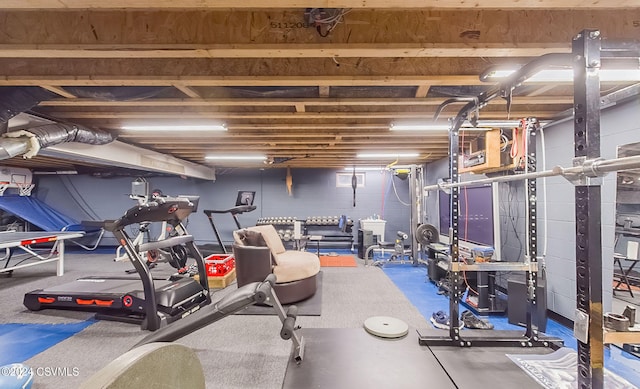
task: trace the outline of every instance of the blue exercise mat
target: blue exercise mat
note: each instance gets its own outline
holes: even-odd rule
[[[21,363],[62,341],[76,334],[95,322],[92,318],[86,321],[72,324],[0,324],[0,366],[16,363]]]
[[[427,270],[424,266],[414,266],[410,264],[389,264],[382,267],[384,272],[396,285],[428,321],[434,312],[443,311],[448,314],[449,312],[449,297],[437,294],[438,288],[434,283],[428,281]],[[550,336],[555,336],[565,340],[565,346],[570,348],[577,349],[577,344],[571,330],[554,321],[549,319],[547,323],[547,329],[546,334]],[[495,330],[521,330],[524,328],[509,323],[507,316],[501,316],[494,315],[483,317],[493,324]],[[459,304],[459,311],[461,312],[467,309],[463,304]]]

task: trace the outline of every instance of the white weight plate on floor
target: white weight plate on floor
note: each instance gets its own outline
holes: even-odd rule
[[[373,335],[385,338],[397,338],[405,336],[408,332],[408,324],[397,318],[382,316],[374,316],[376,317],[371,317],[365,320],[364,327],[367,332]]]

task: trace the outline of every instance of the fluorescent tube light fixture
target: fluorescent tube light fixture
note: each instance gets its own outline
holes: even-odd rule
[[[426,122],[424,123],[392,123],[389,128],[392,131],[448,131],[450,127],[448,123]]]
[[[357,166],[356,165],[355,170],[356,172],[367,171],[384,171],[386,167],[382,166]],[[345,167],[344,170],[350,172],[351,172],[355,169],[353,167]]]
[[[266,157],[261,155],[241,155],[243,154],[233,155],[229,154],[227,155],[211,155],[205,156],[206,161],[207,160],[246,160],[244,161],[254,160],[261,161],[266,159]]]
[[[226,125],[222,124],[213,124],[209,125],[139,125],[123,126],[121,129],[131,131],[170,131],[181,132],[198,131],[196,132],[205,131],[226,131],[227,129]]]
[[[414,158],[419,156],[419,153],[398,153],[382,152],[376,153],[378,152],[372,152],[370,153],[363,153],[357,154],[357,158]]]
[[[525,82],[569,82],[573,81],[574,77],[573,69],[567,68],[558,68],[554,69],[548,69],[542,70],[526,80]],[[600,69],[599,76],[601,82],[627,82],[640,81],[640,69],[636,68],[631,68],[627,69]],[[489,82],[502,80],[512,75],[517,69],[489,69],[480,76],[481,81]]]
[[[521,123],[517,120],[501,120],[503,121],[497,120],[478,120],[475,127],[478,129],[482,129],[486,130],[488,128],[509,128],[518,127]],[[464,130],[471,129],[465,127],[473,127],[471,123],[465,122],[462,126]]]
[[[466,120],[462,125],[460,130],[467,131],[486,131],[492,128],[511,128],[519,126],[519,121],[515,120],[478,120],[475,126]],[[447,131],[451,128],[449,124],[441,123],[426,122],[423,124],[418,123],[408,124],[391,124],[389,129],[393,131],[426,131],[424,132],[433,131]]]

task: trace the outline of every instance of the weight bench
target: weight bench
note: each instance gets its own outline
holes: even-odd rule
[[[276,279],[276,275],[270,274],[264,281],[249,283],[232,292],[215,303],[206,306],[180,320],[158,330],[149,335],[136,344],[133,348],[155,342],[171,342],[241,310],[251,305],[258,304],[264,304],[271,305],[276,312],[282,324],[280,337],[285,340],[291,339],[294,345],[293,358],[297,364],[302,361],[304,353],[304,339],[296,331],[295,323],[297,315],[297,308],[294,304],[285,311],[273,290]]]

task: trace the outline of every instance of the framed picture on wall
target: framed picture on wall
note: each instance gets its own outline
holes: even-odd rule
[[[336,187],[347,187],[352,188],[352,179],[353,173],[343,172],[337,172],[336,175]],[[357,179],[357,187],[360,188],[365,187],[365,173],[360,173],[356,172],[355,174]]]

